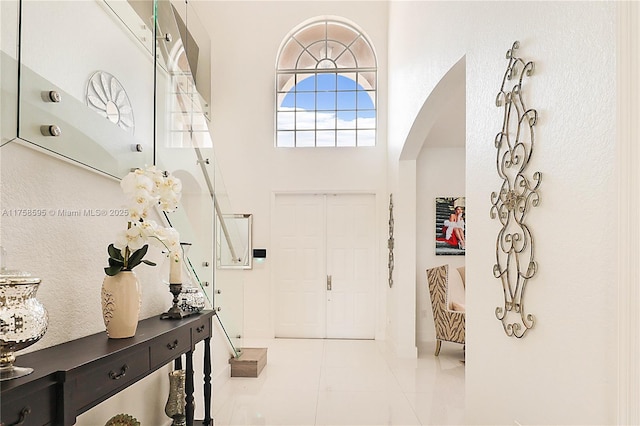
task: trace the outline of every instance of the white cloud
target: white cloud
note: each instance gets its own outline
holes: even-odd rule
[[[315,146],[336,146],[336,129],[352,129],[350,130],[338,130],[339,146],[355,146],[356,123],[361,128],[375,129],[376,118],[362,118],[350,120],[346,120],[336,117],[336,112],[330,111],[310,111],[299,108],[281,107],[277,115],[278,130],[296,130],[296,146],[314,146],[314,134],[312,130],[316,130]],[[357,131],[358,146],[375,146],[375,130]],[[277,145],[281,146],[291,146],[290,136],[282,136]]]

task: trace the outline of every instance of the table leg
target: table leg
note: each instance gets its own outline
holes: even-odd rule
[[[208,426],[212,426],[211,409],[211,399],[212,395],[211,376],[212,365],[211,364],[211,352],[210,345],[211,337],[204,339],[204,400],[205,400],[203,425]]]
[[[187,426],[193,426],[195,406],[194,408],[194,399],[193,395],[194,391],[194,383],[193,360],[193,351],[186,352],[186,380],[185,384],[186,398],[186,420]]]

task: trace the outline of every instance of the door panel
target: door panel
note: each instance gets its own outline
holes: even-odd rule
[[[309,195],[291,194],[278,194],[275,203],[274,234],[276,267],[274,272],[276,293],[275,331],[277,337],[375,338],[375,273],[374,264],[375,236],[375,196],[371,194]],[[331,276],[331,290],[328,285],[328,276]]]
[[[330,194],[327,198],[327,274],[332,276],[332,290],[327,292],[327,338],[356,338],[371,339],[375,337],[375,304],[374,289],[375,271],[374,267],[375,227],[375,197],[369,194],[355,195],[346,194],[336,196]]]
[[[325,336],[324,272],[325,268],[324,237],[323,196],[314,195],[278,195],[276,199],[274,225],[275,246],[275,278],[276,298],[275,329],[276,337],[298,337],[321,338]]]

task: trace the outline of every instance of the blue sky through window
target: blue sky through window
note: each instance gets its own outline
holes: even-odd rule
[[[287,37],[278,54],[276,77],[276,147],[375,147],[377,122],[377,63],[373,47],[365,34],[344,18],[332,19],[320,17],[315,21],[299,26]]]
[[[350,73],[346,76],[339,73],[319,73],[317,74],[299,74],[297,78],[304,78],[287,92],[278,108],[278,131],[285,131],[293,131],[296,136],[279,133],[280,142],[290,137],[295,138],[294,146],[375,146],[376,111],[374,101],[375,91],[366,89],[355,81],[357,73]]]
[[[336,111],[338,120],[354,120],[352,111],[357,111],[357,118],[375,118],[375,107],[370,95],[362,86],[352,79],[342,75],[329,73],[331,74],[322,74],[312,75],[297,83],[285,96],[280,107],[309,111]]]

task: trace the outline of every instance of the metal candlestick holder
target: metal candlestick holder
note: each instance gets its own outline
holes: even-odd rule
[[[180,308],[179,303],[179,296],[182,290],[182,283],[169,283],[169,290],[173,296],[172,307],[166,312],[161,315],[159,319],[181,319],[189,315],[189,313],[185,312]]]
[[[180,244],[181,250],[180,254],[182,261],[180,272],[180,278],[171,275],[171,267],[169,273],[169,290],[173,296],[173,303],[171,308],[166,312],[161,315],[160,319],[181,319],[199,312],[204,306],[204,300],[202,300],[201,309],[197,303],[198,302],[193,294],[188,294],[188,290],[192,289],[192,285],[193,279],[191,275],[190,263],[187,254],[192,243],[182,242]],[[182,281],[178,283],[171,283],[172,279]],[[186,291],[182,294],[183,289]]]

